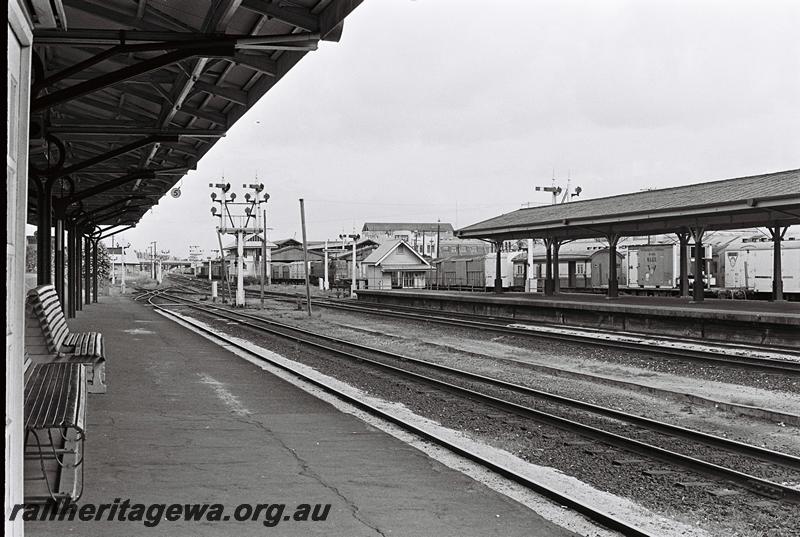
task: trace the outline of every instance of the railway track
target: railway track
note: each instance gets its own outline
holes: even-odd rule
[[[751,369],[778,374],[800,376],[800,352],[783,348],[758,348],[760,352],[776,354],[782,358],[772,358],[747,355],[742,352],[752,350],[743,345],[731,343],[714,343],[713,350],[696,348],[696,344],[705,343],[666,337],[647,337],[649,344],[635,339],[643,337],[638,334],[622,334],[593,329],[575,329],[554,331],[534,330],[522,326],[519,319],[509,319],[448,312],[445,316],[429,310],[405,306],[355,304],[336,300],[312,298],[312,305],[352,312],[384,316],[460,328],[471,328],[520,337],[542,338],[652,353],[700,362]],[[180,287],[191,293],[207,293],[208,289],[202,287],[198,280],[186,278]],[[265,292],[265,296],[279,300],[295,302],[299,300],[305,303],[305,297],[287,293]],[[257,298],[258,292],[246,291],[248,296]],[[563,325],[554,328],[564,329]]]
[[[452,394],[496,408],[522,419],[533,420],[570,432],[614,448],[662,462],[746,489],[757,494],[789,502],[800,503],[800,490],[764,477],[777,475],[783,481],[798,481],[800,477],[800,458],[751,445],[569,398],[489,377],[350,342],[259,317],[214,306],[205,305],[167,292],[149,294],[150,303],[156,298],[172,300],[171,307],[179,304],[217,319],[226,319],[246,328],[284,338],[327,353],[399,376],[418,384],[423,383]],[[165,311],[170,306],[155,305]],[[737,466],[748,470],[737,470]]]
[[[457,445],[445,438],[435,434],[395,415],[373,406],[349,394],[336,389],[321,381],[285,364],[254,353],[247,348],[233,341],[227,341],[228,345],[282,370],[286,371],[306,382],[319,388],[354,406],[359,409],[385,420],[409,432],[446,449],[494,472],[586,517],[595,523],[629,537],[657,537],[638,527],[593,506],[537,482],[515,470],[493,461],[480,454]],[[179,316],[180,321],[189,323],[197,330],[219,339],[219,334],[198,323]],[[159,293],[147,294],[148,303],[168,316],[175,316],[169,308],[152,302]]]

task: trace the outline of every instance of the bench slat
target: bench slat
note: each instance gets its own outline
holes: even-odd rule
[[[29,374],[25,384],[25,428],[31,430],[54,428],[73,428],[85,431],[85,407],[86,373],[84,364],[65,362],[34,364],[29,369]]]

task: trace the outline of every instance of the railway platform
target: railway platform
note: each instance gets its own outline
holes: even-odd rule
[[[712,299],[694,303],[685,298],[624,296],[611,300],[601,295],[589,295],[581,293],[563,293],[553,296],[531,293],[508,292],[499,294],[409,289],[393,290],[358,290],[358,298],[362,301],[425,308],[443,312],[453,312],[511,318],[522,321],[574,326],[721,341],[792,347],[800,348],[800,303]]]
[[[157,527],[147,527],[141,522],[96,520],[88,522],[70,521],[26,522],[26,535],[43,536],[72,534],[85,536],[128,535],[268,535],[426,536],[512,535],[563,536],[574,534],[540,517],[534,511],[442,464],[400,440],[324,402],[155,312],[148,305],[120,297],[102,297],[101,303],[86,308],[70,325],[76,330],[102,331],[106,342],[108,393],[89,398],[83,505],[130,501],[145,504],[222,504],[229,515],[241,504],[286,504],[285,515],[272,527],[264,527],[265,514],[255,521],[161,521]],[[285,520],[301,504],[332,504],[326,521]]]

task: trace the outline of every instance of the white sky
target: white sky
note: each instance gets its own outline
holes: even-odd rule
[[[269,193],[270,238],[301,237],[298,198],[305,197],[310,240],[321,240],[360,228],[365,221],[446,221],[460,227],[518,208],[525,202],[548,203],[548,194],[532,192],[535,185],[548,186],[553,172],[563,186],[571,172],[572,185],[583,187],[582,199],[800,167],[800,2],[660,1],[366,0],[346,21],[341,43],[325,43],[308,55],[252,108],[183,180],[180,199],[166,198],[122,239],[142,250],[153,240],[175,255],[186,255],[189,244],[217,248],[208,185],[224,175],[241,197],[241,183],[253,181],[256,172]]]

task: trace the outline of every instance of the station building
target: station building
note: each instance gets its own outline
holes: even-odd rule
[[[404,240],[397,239],[392,241],[385,242],[372,252],[362,263],[368,289],[417,288],[424,288],[426,284],[426,279],[431,267],[427,260],[408,243]]]

